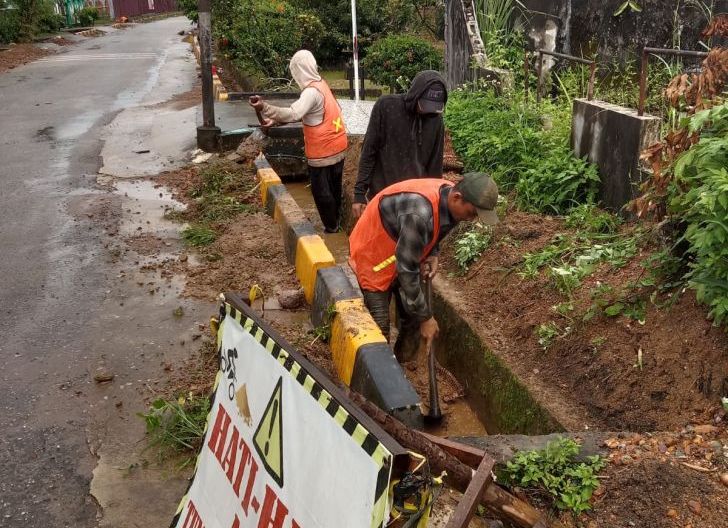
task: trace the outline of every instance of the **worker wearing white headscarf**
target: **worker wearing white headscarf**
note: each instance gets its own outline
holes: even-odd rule
[[[277,124],[301,121],[303,125],[305,148],[313,197],[326,232],[337,232],[340,227],[342,196],[342,182],[344,158],[348,144],[340,107],[328,85],[319,75],[315,58],[309,50],[299,50],[291,59],[289,69],[293,78],[302,90],[298,99],[288,107],[279,107],[268,104],[259,96],[250,97],[250,104],[266,118]]]

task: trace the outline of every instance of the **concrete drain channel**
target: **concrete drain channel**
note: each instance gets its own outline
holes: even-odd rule
[[[335,307],[330,346],[337,373],[342,381],[409,425],[422,428],[421,401],[363,304],[356,280],[346,262],[348,255],[348,240],[345,233],[323,234],[305,173],[305,165],[293,155],[267,153],[256,160],[257,176],[260,182],[260,192],[266,211],[280,225],[288,260],[296,265],[296,273],[312,308],[311,321],[314,326],[326,324],[326,315]],[[437,436],[477,439],[491,433],[540,435],[564,431],[564,427],[532,397],[528,390],[502,362],[481,341],[474,330],[460,317],[452,304],[436,287],[434,294],[435,312],[442,329],[436,344],[436,355],[440,364],[451,372],[465,389],[465,396],[445,404],[445,419],[441,425],[426,431]]]

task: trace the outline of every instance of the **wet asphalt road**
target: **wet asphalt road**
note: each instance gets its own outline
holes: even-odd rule
[[[102,131],[120,111],[137,103],[159,84],[157,78],[169,48],[181,45],[177,32],[189,26],[181,17],[156,22],[86,40],[34,63],[0,74],[0,361],[0,527],[96,527],[101,511],[88,490],[104,435],[115,428],[114,420],[132,420],[133,409],[122,419],[102,404],[112,393],[92,380],[99,368],[123,362],[127,355],[144,356],[137,334],[138,322],[133,322],[134,301],[115,315],[109,306],[122,306],[129,285],[117,281],[120,263],[108,251],[108,230],[114,219],[107,215],[105,224],[96,216],[77,212],[79,199],[99,194],[95,179],[101,165]],[[118,214],[122,206],[118,200],[109,202]],[[142,338],[154,335],[153,327]]]

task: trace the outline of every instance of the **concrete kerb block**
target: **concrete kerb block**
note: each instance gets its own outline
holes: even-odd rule
[[[197,36],[194,36],[192,41],[192,45],[193,51],[194,54],[199,65],[200,59],[200,51],[199,42]]]
[[[348,387],[351,383],[358,350],[364,345],[371,344],[380,344],[387,345],[386,339],[366,308],[362,298],[343,300],[334,303],[335,314],[331,327],[330,347],[332,352],[333,361],[339,377]]]
[[[261,155],[260,155],[255,158],[254,163],[256,170],[265,169],[272,169],[272,167],[265,156]]]
[[[267,188],[265,197],[263,198],[263,202],[266,212],[269,216],[274,217],[275,210],[276,204],[279,198],[284,195],[287,191],[284,184],[279,184],[277,185],[269,185]]]
[[[276,191],[276,197],[273,209],[273,218],[280,226],[283,239],[285,252],[288,262],[292,264],[296,263],[299,244],[298,243],[300,237],[316,235],[315,229],[288,191]]]
[[[323,268],[318,270],[314,290],[314,295],[311,314],[311,321],[314,327],[320,327],[332,323],[331,318],[331,311],[335,306],[336,301],[359,299],[363,297],[360,289],[352,284],[343,266],[338,265],[331,267]]]
[[[363,344],[357,351],[351,379],[350,388],[363,395],[378,406],[410,427],[423,428],[423,418],[421,409],[420,398],[406,378],[403,370],[393,353],[391,347],[385,343]]]
[[[272,186],[279,186],[283,183],[277,173],[271,168],[260,168],[255,172],[260,185],[260,195],[264,207],[266,206],[268,197],[268,188]]]
[[[335,262],[334,258],[322,238],[318,235],[308,235],[298,238],[295,257],[295,262],[296,274],[300,284],[303,289],[306,300],[310,305],[313,301],[318,269],[334,266]]]
[[[225,87],[217,74],[218,73],[213,73],[213,92],[215,100],[220,101],[227,101],[228,97],[228,93]]]

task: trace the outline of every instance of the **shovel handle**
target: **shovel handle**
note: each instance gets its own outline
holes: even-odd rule
[[[441,419],[442,415],[439,405],[439,392],[437,382],[436,362],[432,342],[428,342],[428,357],[429,383],[429,409],[428,418],[435,420]],[[431,278],[428,276],[425,280],[423,285],[428,307],[432,313],[432,291]]]

